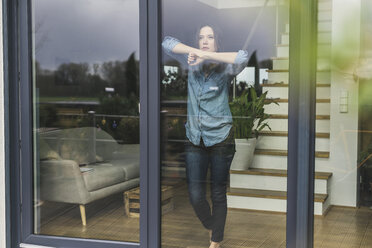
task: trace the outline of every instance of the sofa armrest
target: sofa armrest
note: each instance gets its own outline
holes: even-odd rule
[[[80,171],[79,165],[75,161],[69,160],[49,160],[45,161],[41,161],[40,168],[40,191],[42,200],[46,200],[60,202],[80,204],[86,204],[89,197],[89,194],[87,190]]]

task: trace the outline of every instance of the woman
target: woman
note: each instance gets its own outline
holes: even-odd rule
[[[235,145],[232,130],[232,118],[228,103],[229,95],[229,86],[234,76],[243,70],[248,61],[248,55],[246,51],[230,52],[219,52],[219,44],[216,29],[208,25],[203,25],[197,33],[197,42],[199,49],[188,46],[171,37],[165,37],[162,44],[166,53],[182,62],[187,62],[189,68],[188,77],[188,92],[186,134],[188,141],[185,148],[186,156],[186,171],[190,201],[196,214],[205,228],[209,230],[211,237],[210,248],[220,247],[220,243],[223,239],[227,210],[226,190],[230,166],[235,152]],[[206,179],[209,166],[210,166],[210,180],[209,184],[211,188],[212,210],[206,198]]]

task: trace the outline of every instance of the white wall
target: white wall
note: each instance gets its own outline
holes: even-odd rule
[[[361,0],[333,0],[332,29],[332,62],[331,85],[331,109],[330,132],[330,166],[329,170],[333,171],[333,177],[331,178],[330,189],[331,205],[356,206],[357,194],[357,165],[358,131],[358,83],[353,76],[359,56],[360,46],[360,24]],[[348,113],[340,113],[339,107],[341,91],[348,91]]]
[[[5,219],[6,221],[5,214],[5,164],[4,133],[4,89],[3,84],[4,80],[3,73],[3,38],[2,33],[3,35],[3,29],[1,24],[0,26],[0,247],[6,247],[6,230]],[[2,2],[0,2],[0,20],[2,20]]]

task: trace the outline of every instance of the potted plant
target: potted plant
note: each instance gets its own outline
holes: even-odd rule
[[[241,96],[233,100],[230,104],[230,108],[233,118],[233,125],[235,138],[236,152],[231,167],[232,170],[246,170],[250,167],[252,163],[257,140],[260,131],[261,131],[266,127],[271,130],[270,126],[268,125],[267,120],[271,115],[265,113],[264,106],[272,103],[279,104],[273,100],[267,100],[267,92],[265,92],[259,96],[258,96],[254,87],[249,87],[248,89],[244,90]]]

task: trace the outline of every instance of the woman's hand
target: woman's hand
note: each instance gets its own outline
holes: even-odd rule
[[[188,64],[192,66],[194,66],[199,64],[203,62],[204,61],[206,56],[205,57],[205,52],[201,51],[196,51],[194,52],[190,52],[188,55]]]
[[[206,60],[210,60],[218,62],[233,64],[235,61],[237,54],[236,52],[232,52],[228,53],[224,52],[210,52],[197,49],[193,50],[195,51],[190,51],[188,54],[188,64],[192,66],[197,65]]]

